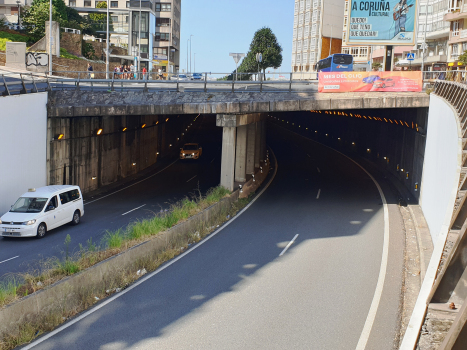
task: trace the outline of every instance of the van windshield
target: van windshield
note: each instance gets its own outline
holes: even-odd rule
[[[13,206],[10,211],[10,212],[33,213],[41,212],[43,209],[47,201],[47,198],[38,198],[24,197],[20,197]]]
[[[198,146],[196,145],[184,145],[183,150],[197,150],[198,148]]]

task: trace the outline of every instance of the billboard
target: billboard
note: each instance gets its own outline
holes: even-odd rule
[[[418,14],[418,0],[351,0],[349,14],[347,36],[347,45],[383,45],[406,46],[414,46],[416,42],[416,34]]]
[[[384,71],[382,72],[320,72],[319,77],[318,92],[406,92],[421,92],[423,83],[422,75],[422,71]]]

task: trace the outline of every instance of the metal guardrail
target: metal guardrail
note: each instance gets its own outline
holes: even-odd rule
[[[235,75],[230,75],[231,80],[227,80],[229,73],[205,73],[198,75],[165,73],[161,75],[154,72],[143,73],[139,72],[130,72],[70,71],[54,71],[52,75],[33,73],[12,73],[0,75],[0,89],[3,96],[19,93],[59,90],[79,90],[83,89],[93,91],[119,91],[137,90],[145,92],[152,91],[165,91],[180,92],[189,91],[206,92],[216,90],[236,92],[291,92],[298,87],[314,86],[318,81],[301,81],[292,79],[292,73],[288,73],[289,79],[285,80],[283,74],[273,73],[257,74],[258,80],[237,80]],[[238,73],[239,78],[247,73]],[[281,79],[273,80],[274,75]],[[219,80],[215,77],[220,76],[224,78]],[[3,84],[3,92],[1,90]]]

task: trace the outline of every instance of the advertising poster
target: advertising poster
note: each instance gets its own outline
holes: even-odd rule
[[[351,0],[349,12],[349,19],[347,37],[347,43],[350,45],[378,45],[411,46],[415,45],[417,24],[418,6],[418,0]]]
[[[382,72],[319,72],[319,79],[318,92],[336,93],[345,92],[421,92],[423,83],[421,71],[384,71]]]

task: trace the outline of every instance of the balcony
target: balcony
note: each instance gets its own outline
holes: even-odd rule
[[[444,21],[455,21],[461,19],[467,18],[467,4],[466,4],[461,7],[454,9],[450,9],[444,16]]]

